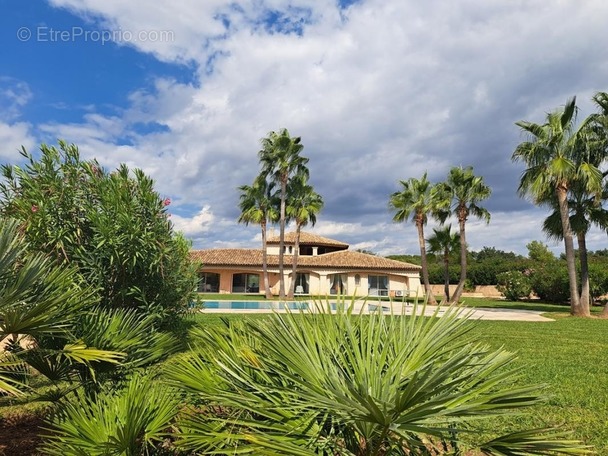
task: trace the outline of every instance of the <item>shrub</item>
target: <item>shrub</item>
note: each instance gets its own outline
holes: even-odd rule
[[[165,438],[168,430],[178,412],[179,399],[172,390],[155,379],[139,375],[135,375],[122,390],[106,389],[93,399],[79,392],[62,408],[61,412],[50,419],[49,423],[52,433],[48,436],[44,446],[44,454],[62,456],[90,455],[95,456],[114,455],[137,456],[144,454],[151,454],[151,450]]]
[[[449,447],[457,455],[469,445],[461,438],[481,440],[480,433],[498,436],[489,442],[478,441],[471,444],[487,455],[520,454],[581,454],[581,445],[571,441],[558,442],[555,431],[530,430],[501,436],[499,428],[493,428],[488,418],[538,403],[541,399],[539,387],[518,385],[514,354],[482,347],[471,329],[472,322],[458,317],[456,308],[449,309],[441,318],[422,317],[418,312],[407,318],[377,313],[362,317],[343,307],[332,314],[328,304],[325,312],[274,314],[267,319],[226,322],[224,330],[200,328],[196,334],[198,339],[194,353],[179,359],[169,367],[169,375],[175,385],[198,397],[205,408],[190,412],[180,423],[176,446],[204,454],[283,454],[414,455],[446,453]]]
[[[60,141],[59,149],[42,145],[40,158],[36,159],[23,149],[22,154],[27,161],[26,167],[4,165],[1,170],[5,180],[0,186],[3,198],[0,202],[0,213],[18,219],[32,250],[45,252],[60,263],[74,265],[92,286],[98,288],[101,305],[109,307],[136,308],[157,317],[157,322],[162,322],[186,309],[197,281],[196,272],[188,257],[188,244],[183,237],[174,235],[166,210],[169,200],[161,198],[154,189],[153,180],[137,169],[132,172],[124,165],[109,174],[95,160],[81,161],[77,147]]]
[[[530,278],[533,292],[543,301],[559,303],[567,303],[570,297],[568,272],[564,261],[554,260],[547,263],[535,263],[530,270]]]
[[[524,298],[528,298],[532,290],[530,279],[527,275],[519,271],[509,271],[498,274],[497,279],[497,289],[504,295],[507,300],[515,301]]]

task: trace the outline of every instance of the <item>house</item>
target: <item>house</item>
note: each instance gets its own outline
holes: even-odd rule
[[[420,266],[349,250],[349,244],[308,233],[302,232],[300,236],[298,261],[295,288],[296,294],[307,294],[324,296],[340,294],[362,296],[404,296],[420,294]],[[262,249],[209,249],[191,251],[191,257],[202,264],[200,275],[199,291],[207,293],[246,293],[263,294]],[[279,288],[279,236],[267,239],[267,267],[269,274],[269,285],[273,294],[278,296]],[[296,232],[285,233],[284,254],[284,271],[286,291],[289,290]]]

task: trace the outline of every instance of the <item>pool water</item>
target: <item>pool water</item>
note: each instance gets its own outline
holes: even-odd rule
[[[269,301],[204,301],[199,305],[204,309],[237,310],[282,310],[286,309],[293,310],[305,310],[310,308],[309,303],[304,301],[289,302]],[[387,306],[371,304],[367,304],[368,311],[373,312],[386,312],[391,309]],[[330,309],[333,311],[337,310],[338,306],[336,303],[330,303]],[[319,303],[319,306],[324,309],[327,307],[327,303]],[[198,305],[193,303],[192,308]],[[342,303],[341,307],[345,306]]]
[[[208,309],[242,310],[277,310],[282,309],[299,310],[308,309],[308,302],[289,302],[267,301],[202,301],[203,308]]]

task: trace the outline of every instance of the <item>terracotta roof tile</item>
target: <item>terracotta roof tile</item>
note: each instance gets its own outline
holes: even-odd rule
[[[301,232],[300,235],[299,245],[309,245],[328,246],[348,248],[349,245],[345,243],[306,232]],[[295,243],[296,233],[294,232],[286,232],[285,235],[285,240],[287,243],[294,244]],[[279,236],[271,236],[267,241],[268,244],[280,244]]]
[[[360,270],[419,271],[421,266],[348,250],[343,250],[315,256],[299,256],[298,261],[299,268],[328,268]],[[202,263],[207,266],[249,266],[262,267],[262,249],[210,249],[208,250],[196,250],[190,252],[191,258]],[[268,255],[267,262],[270,267],[278,267],[278,255]],[[285,255],[285,265],[291,265],[292,255]]]

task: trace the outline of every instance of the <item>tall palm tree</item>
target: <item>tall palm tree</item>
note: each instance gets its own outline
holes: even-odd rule
[[[590,316],[589,306],[582,305],[579,299],[572,228],[570,222],[568,202],[568,193],[574,181],[578,182],[587,194],[598,195],[602,189],[602,174],[596,166],[581,155],[581,130],[586,127],[586,122],[577,129],[575,125],[577,109],[575,96],[562,108],[548,114],[543,125],[525,121],[515,122],[530,138],[517,146],[512,156],[512,161],[522,161],[527,167],[521,175],[518,193],[522,196],[529,196],[536,205],[543,201],[548,191],[554,191],[558,203],[568,269],[572,315],[583,316]]]
[[[307,177],[309,172],[306,165],[310,159],[300,156],[303,147],[300,137],[291,137],[287,129],[283,128],[278,133],[273,131],[269,133],[267,137],[261,140],[262,149],[257,153],[262,167],[262,175],[267,176],[280,186],[280,205],[279,220],[280,226],[279,249],[279,277],[280,282],[279,295],[280,299],[285,299],[284,260],[286,208],[287,185],[292,175],[303,175]]]
[[[451,225],[447,225],[440,229],[434,228],[433,230],[434,234],[427,240],[429,247],[429,252],[437,255],[441,255],[444,267],[444,301],[448,302],[450,298],[449,287],[449,268],[450,256],[460,248],[460,238],[458,233],[451,233]]]
[[[592,225],[596,225],[604,231],[608,231],[608,210],[602,207],[601,202],[595,196],[585,193],[581,187],[574,182],[568,195],[569,219],[571,228],[577,239],[579,254],[581,287],[579,296],[581,307],[590,307],[590,283],[587,254],[586,236]],[[553,212],[543,221],[543,231],[551,238],[558,240],[563,240],[563,234],[559,206],[554,193],[550,193],[548,204],[553,208]],[[602,200],[608,199],[608,190],[602,193]]]
[[[445,202],[437,204],[446,207],[449,200],[450,206],[441,213],[440,218],[444,222],[450,214],[456,215],[459,225],[460,249],[460,275],[459,282],[450,302],[457,303],[464,289],[467,271],[466,223],[470,215],[483,219],[489,224],[490,212],[478,204],[491,196],[491,188],[486,185],[482,177],[474,175],[473,167],[454,167],[450,169],[446,182],[440,184],[438,194],[442,194]]]
[[[263,284],[266,298],[271,298],[272,294],[270,290],[267,263],[267,224],[277,220],[276,201],[276,197],[273,192],[274,188],[274,183],[266,180],[265,176],[261,175],[256,178],[251,186],[245,185],[239,187],[240,195],[239,207],[241,211],[238,222],[247,224],[252,223],[260,225],[262,234]]]
[[[289,300],[294,297],[299,249],[299,244],[301,228],[309,223],[314,226],[316,222],[316,216],[320,211],[324,205],[322,197],[314,191],[313,187],[307,183],[306,176],[297,176],[291,180],[288,190],[286,209],[287,217],[295,222],[296,226],[296,232],[292,266],[292,270],[290,288],[288,295]]]
[[[599,92],[594,95],[592,99],[599,111],[600,112],[590,115],[587,121],[590,130],[592,134],[592,140],[587,139],[586,144],[597,153],[596,158],[602,164],[608,157],[608,92]],[[608,304],[606,304],[601,316],[608,318]],[[603,177],[605,181],[608,171],[603,171]],[[602,201],[607,199],[604,194]],[[605,190],[608,186],[608,184],[605,183]]]
[[[422,275],[426,298],[430,304],[436,304],[436,300],[432,293],[429,279],[428,268],[428,264],[424,234],[424,227],[427,222],[429,214],[434,214],[437,210],[437,199],[435,196],[434,187],[427,178],[427,173],[425,172],[421,179],[412,178],[400,181],[401,190],[392,194],[389,201],[389,207],[395,211],[392,221],[399,222],[404,222],[411,218],[417,229],[419,245],[421,257]]]

